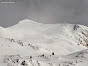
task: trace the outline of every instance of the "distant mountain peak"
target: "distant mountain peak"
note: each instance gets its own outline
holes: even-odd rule
[[[28,23],[32,24],[30,23],[34,24],[38,24],[38,22],[32,20],[26,19],[19,21],[18,24],[23,24]]]

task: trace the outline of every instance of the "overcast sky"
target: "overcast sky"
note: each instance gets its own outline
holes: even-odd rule
[[[76,24],[80,24],[88,26],[88,0],[0,0],[1,1],[15,1],[15,3],[14,4],[0,3],[0,26],[7,27],[11,26],[15,24],[19,21],[24,19],[28,19],[43,23],[69,23]]]

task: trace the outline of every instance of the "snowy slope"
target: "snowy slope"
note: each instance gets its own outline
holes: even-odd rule
[[[26,19],[19,22],[15,25],[7,28],[0,27],[0,66],[81,66],[81,64],[88,66],[87,61],[88,63],[87,59],[88,57],[86,53],[85,53],[88,50],[86,50],[88,46],[87,41],[88,43],[88,27],[82,25],[68,24],[44,24],[36,22],[31,20]],[[80,54],[82,51],[85,56],[86,54],[85,58],[77,58],[74,56]],[[86,51],[84,52],[83,51]]]

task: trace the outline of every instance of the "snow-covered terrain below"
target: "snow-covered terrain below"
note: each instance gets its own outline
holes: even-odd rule
[[[26,19],[19,22],[15,25],[7,28],[0,27],[0,66],[88,66],[88,48],[88,27],[82,25],[74,24],[44,24],[32,21],[33,20],[31,20]]]

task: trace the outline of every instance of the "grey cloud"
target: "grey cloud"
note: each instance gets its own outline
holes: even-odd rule
[[[66,23],[64,22],[68,23],[77,24],[82,24],[88,26],[88,21],[87,23],[88,19],[88,0],[12,0],[16,2],[15,4],[1,4],[0,2],[0,25],[6,27],[16,24],[19,20],[26,19],[27,19],[27,18],[38,22],[47,23]]]

